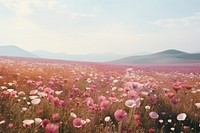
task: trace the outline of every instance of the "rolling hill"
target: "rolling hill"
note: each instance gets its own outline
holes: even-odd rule
[[[146,55],[136,56],[132,56],[116,60],[115,60],[109,63],[120,64],[170,64],[174,63],[189,62],[200,62],[200,53],[196,53],[192,54],[193,53],[188,53],[172,49],[168,50],[152,54]]]
[[[20,48],[15,46],[16,45],[7,45],[5,46],[0,46],[0,56],[6,56],[21,57],[25,57],[34,58],[38,58],[40,57],[32,53]]]
[[[78,61],[95,62],[109,62],[107,61],[117,60],[117,59],[125,57],[124,55],[120,55],[112,53],[96,54],[92,54],[80,55],[76,55],[61,53],[54,53],[46,51],[40,50],[36,51],[34,51],[33,54],[37,55],[43,58],[52,59],[60,59],[65,60]]]

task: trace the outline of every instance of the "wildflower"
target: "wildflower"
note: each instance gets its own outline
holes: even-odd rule
[[[145,106],[146,111],[147,110],[150,110],[151,107],[147,105],[148,106]]]
[[[31,90],[30,93],[30,95],[36,95],[38,92],[38,90]]]
[[[106,116],[104,120],[106,121],[104,122],[109,122],[111,118],[112,117],[108,116],[107,117]]]
[[[109,101],[107,100],[105,100],[100,103],[100,108],[101,110],[108,109],[111,105]]]
[[[11,123],[7,126],[10,128],[12,128],[14,126],[13,123]]]
[[[157,105],[158,99],[156,95],[155,95],[150,95],[150,100],[151,104],[155,105],[156,103]]]
[[[168,123],[172,123],[172,120],[170,119],[168,119]]]
[[[170,99],[174,97],[176,95],[174,93],[168,92],[167,95]]]
[[[132,90],[128,92],[129,99],[130,97],[131,99],[136,100],[138,97],[138,93],[136,91]]]
[[[178,115],[177,118],[178,121],[184,121],[186,119],[187,115],[184,113],[182,113]]]
[[[43,128],[47,126],[46,125],[50,123],[50,120],[47,119],[43,119],[42,122],[42,126]]]
[[[127,118],[127,114],[124,110],[120,109],[118,110],[114,113],[114,115],[116,120],[119,121],[125,121]]]
[[[98,96],[98,101],[101,102],[107,99],[105,98],[107,97],[100,95],[102,96]]]
[[[134,120],[140,120],[141,118],[141,116],[139,115],[134,115]]]
[[[152,119],[158,119],[159,117],[159,115],[155,112],[150,112],[149,115]]]
[[[42,123],[42,119],[40,118],[35,118],[34,121],[36,125],[41,125]]]
[[[60,115],[57,113],[56,113],[52,115],[52,119],[55,120],[59,120],[60,119]]]
[[[33,125],[34,121],[35,120],[29,119],[25,119],[27,120],[23,120],[23,125],[26,126],[31,126],[32,123]]]
[[[163,120],[161,119],[160,118],[159,123],[163,123]]]
[[[195,105],[199,110],[200,108],[200,103],[195,103]]]
[[[149,133],[154,133],[155,131],[155,129],[151,128],[149,129]]]
[[[125,103],[126,106],[130,108],[132,108],[137,105],[136,104],[135,100],[127,100]]]
[[[45,131],[48,133],[57,133],[58,131],[59,126],[58,128],[58,126],[50,123],[48,123],[45,127]]]
[[[38,105],[41,101],[41,99],[37,98],[35,99],[34,99],[30,102],[34,105]]]
[[[73,121],[73,126],[77,128],[81,128],[83,126],[82,119],[80,118],[75,118]]]
[[[41,109],[37,109],[39,110],[36,110],[37,114],[39,114],[39,115],[43,113],[45,111]]]
[[[77,115],[75,113],[71,112],[70,115],[71,117],[76,118],[77,118]]]
[[[143,125],[142,122],[138,121],[137,124],[137,126],[141,127]]]
[[[0,121],[0,125],[4,124],[4,123],[7,121],[4,120]]]
[[[180,99],[172,98],[171,101],[171,103],[175,105],[179,103],[180,101]]]

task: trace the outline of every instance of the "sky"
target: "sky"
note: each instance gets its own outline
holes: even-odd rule
[[[60,52],[70,54],[110,53],[125,54],[123,55],[147,52],[156,52],[168,49],[175,49],[187,52],[200,52],[200,0],[0,0],[0,45],[15,45],[28,51],[43,50],[54,52]]]

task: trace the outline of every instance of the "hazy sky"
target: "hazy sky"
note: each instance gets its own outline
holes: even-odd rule
[[[155,52],[171,48],[191,52],[200,51],[200,0],[0,0],[0,45],[14,44],[28,51],[41,50],[41,49],[53,52],[62,52],[72,54],[105,53],[112,52],[122,54],[131,54],[143,52]]]

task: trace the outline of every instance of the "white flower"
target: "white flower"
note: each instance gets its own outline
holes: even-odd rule
[[[42,119],[40,118],[35,118],[34,120],[36,125],[41,125],[42,121]]]
[[[159,123],[163,123],[163,120],[161,119],[160,118]]]
[[[5,120],[1,120],[3,121],[0,121],[0,125],[4,124],[5,122]]]
[[[70,115],[71,117],[76,118],[77,118],[77,115],[75,113],[71,112]]]
[[[182,121],[184,121],[186,119],[187,115],[184,113],[182,113],[177,116],[177,120]]]
[[[170,119],[168,119],[168,122],[171,123],[173,121]]]
[[[34,99],[30,102],[34,105],[38,105],[41,101],[41,99],[37,98],[35,99]]]
[[[106,116],[104,120],[107,122],[109,122],[111,118],[109,117],[111,116],[107,116],[107,118]]]
[[[147,105],[146,107],[145,105],[145,109],[148,110],[151,108],[151,107]]]
[[[30,96],[28,97],[32,100],[38,98],[38,96]]]
[[[57,95],[60,95],[63,91],[55,91],[56,96]]]
[[[30,119],[27,119],[23,121],[23,124],[28,125],[30,125],[34,123],[34,120]]]
[[[195,103],[195,105],[199,110],[200,108],[200,103]]]
[[[86,122],[89,123],[90,123],[91,120],[90,119],[86,119]]]

